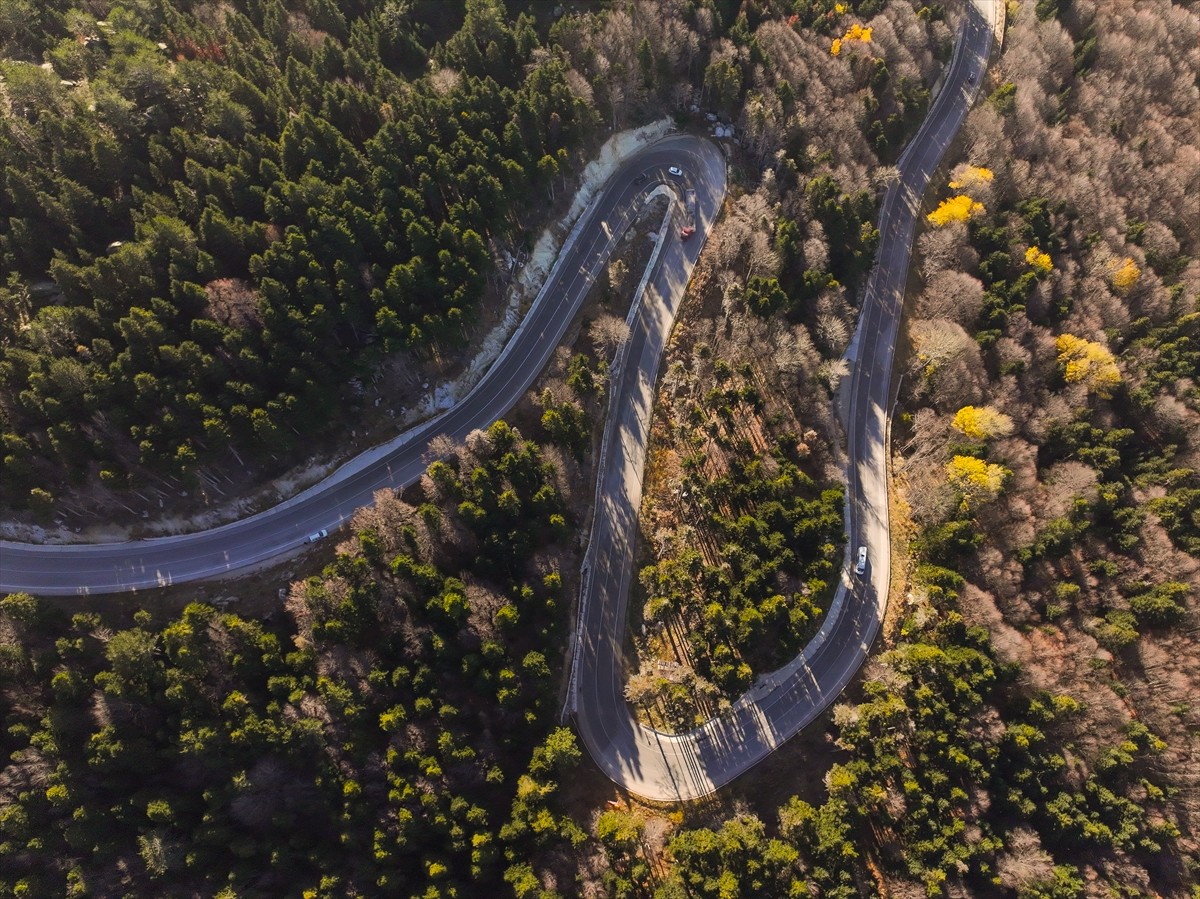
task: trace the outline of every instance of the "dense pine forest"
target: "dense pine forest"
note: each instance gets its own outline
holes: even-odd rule
[[[533,401],[502,422],[441,453],[419,485],[360,513],[321,572],[295,579],[265,614],[186,600],[169,613],[144,596],[136,612],[11,596],[0,600],[0,896],[346,896],[685,899],[751,897],[1200,897],[1200,563],[1200,416],[1195,383],[1200,264],[1200,8],[1183,0],[1019,0],[962,135],[931,189],[914,257],[894,443],[894,554],[908,559],[872,660],[836,706],[791,745],[713,799],[674,809],[644,807],[596,773],[556,714],[594,461],[587,430],[606,390],[604,361],[563,353]],[[686,726],[806,637],[840,557],[834,395],[875,240],[876,204],[904,142],[924,116],[963,7],[954,0],[615,0],[595,3],[437,2],[0,0],[0,189],[0,382],[5,504],[52,511],[56,494],[96,481],[115,489],[220,463],[226,450],[294,458],[338,403],[340,385],[400,352],[441,352],[464,341],[463,323],[486,303],[499,256],[527,241],[523,230],[603,131],[709,108],[738,125],[729,201],[698,266],[662,376],[642,526],[644,662],[657,635],[682,634],[696,671],[684,685],[643,672],[630,683],[668,726]],[[674,702],[704,683],[717,685],[705,701]]]
[[[551,729],[558,706],[550,668],[565,641],[560,543],[574,523],[563,517],[563,469],[501,421],[430,470],[417,507],[386,494],[356,519],[352,534],[323,573],[291,585],[285,621],[260,622],[198,603],[166,622],[140,610],[122,627],[93,612],[66,613],[20,593],[0,601],[6,717],[3,809],[0,813],[0,896],[89,896],[472,895],[472,884],[502,884],[511,859],[547,831],[570,835],[579,829],[546,811],[558,777],[581,759],[571,732]]]
[[[365,374],[397,348],[429,349],[462,341],[462,321],[477,309],[496,254],[524,241],[517,223],[595,120],[595,109],[569,84],[562,56],[545,50],[529,15],[511,16],[497,3],[179,2],[26,3],[6,2],[0,33],[0,155],[5,161],[0,222],[0,415],[5,473],[0,501],[46,511],[67,479],[120,488],[163,474],[192,485],[197,466],[237,451],[286,456],[326,425],[347,379]]]

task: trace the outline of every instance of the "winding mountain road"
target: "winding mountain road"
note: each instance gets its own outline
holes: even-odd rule
[[[687,800],[711,793],[760,761],[827,708],[861,666],[880,625],[890,572],[886,471],[891,372],[909,260],[923,192],[979,90],[1000,13],[998,0],[971,0],[943,87],[920,130],[899,161],[900,179],[885,194],[880,221],[881,241],[860,314],[846,417],[848,548],[867,546],[870,562],[865,577],[853,579],[846,574],[817,637],[791,664],[762,678],[723,715],[686,734],[665,735],[638,724],[623,696],[626,617],[648,430],[659,361],[688,278],[726,191],[724,157],[710,141],[681,135],[658,142],[623,163],[578,222],[538,298],[502,354],[472,391],[452,409],[390,443],[358,457],[312,488],[269,510],[211,531],[118,544],[34,545],[0,541],[0,592],[70,595],[140,590],[234,574],[300,551],[306,534],[341,526],[380,489],[405,487],[421,475],[428,443],[441,433],[458,440],[509,411],[542,371],[644,197],[660,183],[697,189],[697,237],[683,243],[671,233],[654,263],[612,386],[617,398],[606,426],[597,490],[596,514],[587,553],[568,705],[590,754],[610,778],[633,793],[652,800]],[[685,170],[681,180],[667,174],[672,165]],[[649,177],[641,186],[632,182],[641,172]]]
[[[863,577],[844,576],[817,636],[790,665],[761,678],[730,710],[689,733],[667,735],[637,723],[623,695],[626,620],[652,398],[661,349],[673,321],[676,300],[667,293],[645,299],[631,335],[629,362],[615,388],[625,399],[606,423],[606,455],[599,476],[596,519],[584,565],[584,582],[569,705],[586,747],[598,765],[615,783],[648,800],[682,801],[710,794],[766,757],[831,704],[864,662],[882,620],[891,569],[886,464],[892,366],[910,257],[922,195],[975,98],[990,52],[999,12],[996,0],[971,0],[941,92],[899,164],[900,178],[886,193],[881,209],[879,250],[864,296],[854,347],[856,351],[844,424],[847,435],[847,551],[866,545],[870,562]]]

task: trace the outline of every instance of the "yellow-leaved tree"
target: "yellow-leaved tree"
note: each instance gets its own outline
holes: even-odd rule
[[[962,509],[969,511],[993,499],[998,495],[1010,473],[1005,467],[970,456],[956,455],[946,464],[945,468],[949,482],[960,493]]]
[[[953,179],[949,181],[949,187],[956,190],[963,189],[969,189],[978,185],[992,182],[994,178],[994,172],[986,167],[979,167],[966,164],[956,167]]]
[[[870,27],[865,27],[859,23],[853,23],[846,31],[842,37],[833,39],[830,50],[831,54],[835,56],[839,55],[844,43],[851,41],[860,41],[865,43],[872,41],[872,33],[873,29]]]
[[[943,201],[938,207],[927,216],[928,220],[936,227],[942,227],[954,221],[967,221],[972,217],[985,211],[983,204],[974,200],[968,195],[960,194]]]
[[[1130,291],[1140,278],[1141,271],[1132,258],[1128,257],[1121,261],[1113,260],[1110,264],[1110,282],[1113,288],[1118,294],[1125,295]]]
[[[1053,264],[1051,258],[1048,253],[1043,252],[1035,245],[1030,247],[1026,250],[1025,257],[1026,262],[1035,269],[1044,272],[1049,272],[1053,270]]]
[[[1105,398],[1111,397],[1111,390],[1121,382],[1121,375],[1112,353],[1102,344],[1069,334],[1062,334],[1055,340],[1059,364],[1064,366],[1064,378],[1069,383],[1081,383],[1091,392]]]
[[[958,410],[952,421],[952,426],[968,437],[975,439],[988,439],[1000,436],[1007,436],[1013,432],[1014,427],[1012,418],[989,405],[980,407],[972,406],[965,406]]]

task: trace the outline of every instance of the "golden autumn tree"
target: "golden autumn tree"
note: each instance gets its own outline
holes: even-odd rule
[[[1111,397],[1111,391],[1121,382],[1121,375],[1113,354],[1102,344],[1069,334],[1062,334],[1055,340],[1059,364],[1063,366],[1064,379],[1069,383],[1081,383],[1090,391],[1104,398]]]
[[[966,436],[975,439],[987,439],[1012,434],[1014,427],[1012,418],[991,406],[972,406],[968,405],[959,409],[952,421],[952,426]]]
[[[949,187],[956,190],[966,190],[976,186],[989,183],[994,180],[994,172],[987,168],[963,164],[955,168],[954,176],[949,182]]]
[[[986,210],[983,204],[976,201],[966,194],[960,194],[943,201],[935,210],[928,214],[927,218],[936,227],[942,227],[952,222],[958,221],[965,222],[976,215],[981,214]]]
[[[832,42],[830,50],[831,55],[838,56],[846,42],[855,41],[866,43],[872,41],[872,33],[873,29],[870,27],[865,27],[859,23],[853,23],[846,31],[843,36],[839,38],[835,38]]]
[[[960,493],[962,508],[968,511],[994,499],[999,493],[1010,474],[1009,470],[998,464],[990,463],[972,456],[956,455],[945,466],[947,477],[951,485]]]
[[[1047,273],[1053,270],[1053,263],[1049,254],[1042,251],[1035,245],[1030,247],[1026,250],[1025,257],[1026,262],[1033,268],[1038,271]]]
[[[1122,260],[1113,260],[1110,264],[1110,283],[1114,291],[1121,295],[1127,294],[1137,283],[1141,274],[1141,270],[1131,257],[1126,257]]]

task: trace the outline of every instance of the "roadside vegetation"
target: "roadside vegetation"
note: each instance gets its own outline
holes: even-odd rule
[[[1052,789],[1026,803],[1041,842],[1057,859],[1070,859],[1069,846],[1093,846],[1087,874],[1132,890],[1169,893],[1200,878],[1200,852],[1193,821],[1200,790],[1194,777],[1197,724],[1192,700],[1200,684],[1195,658],[1198,580],[1194,519],[1198,463],[1195,331],[1200,295],[1200,224],[1195,199],[1199,104],[1195,83],[1200,22],[1192,11],[1085,3],[1024,3],[1010,24],[1005,52],[966,128],[967,161],[950,178],[977,205],[963,220],[930,224],[917,259],[923,284],[909,331],[913,348],[903,425],[897,425],[901,473],[918,527],[914,578],[918,594],[956,593],[966,626],[989,629],[993,655],[1029,697],[1056,696],[1063,710],[1048,728],[1013,722],[1010,703],[997,703],[1009,734],[1027,739],[1031,757],[1041,741],[1074,794],[1056,798]],[[1129,54],[1153,45],[1153,60],[1135,74],[1129,69]]]
[[[606,868],[580,857],[579,875],[607,896],[979,896],[1048,897],[1197,895],[1196,666],[1195,396],[1191,330],[1200,286],[1193,184],[1197,121],[1195,13],[1075,1],[1013,8],[1004,52],[965,131],[965,164],[950,167],[927,212],[960,194],[970,197],[929,222],[916,257],[917,293],[908,331],[912,348],[896,435],[903,502],[911,515],[911,564],[892,628],[853,692],[825,720],[826,749],[815,735],[802,755],[709,801],[669,814],[622,800],[593,811],[590,830],[604,849]],[[691,352],[663,376],[666,399],[690,373]],[[802,783],[797,768],[824,772],[820,786]],[[1158,102],[1141,93],[1148,81],[1163,88]],[[733,311],[717,323],[740,335]],[[1129,66],[1131,55],[1155,62],[1141,71]],[[649,472],[669,484],[670,465]]]
[[[745,690],[757,673],[776,669],[796,654],[817,629],[837,585],[843,549],[843,489],[827,475],[833,465],[826,441],[800,418],[824,421],[816,406],[828,394],[815,390],[809,403],[771,387],[801,386],[800,358],[786,356],[786,345],[807,335],[801,328],[740,315],[735,319],[733,341],[715,319],[685,314],[657,400],[642,524],[644,565],[641,569],[640,671],[631,677],[625,695],[653,724],[671,729],[691,727],[718,713],[722,705]],[[764,355],[761,347],[773,345],[777,352]]]

